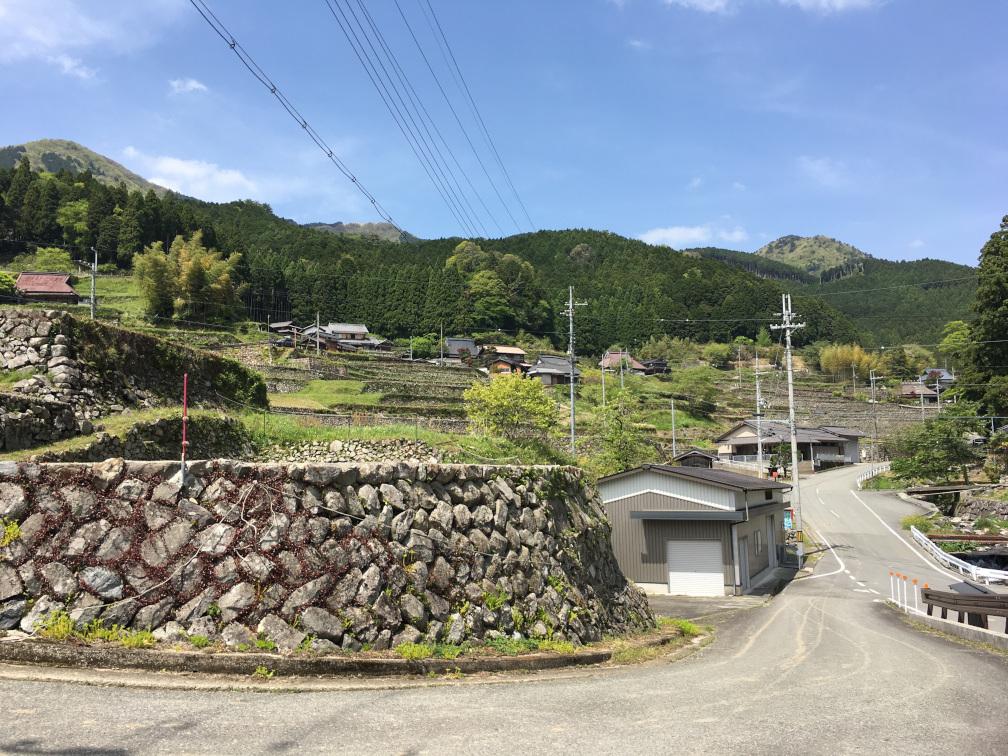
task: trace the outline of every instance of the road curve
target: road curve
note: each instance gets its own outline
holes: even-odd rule
[[[421,754],[578,753],[919,753],[1002,754],[1008,696],[1008,659],[916,631],[878,601],[887,594],[890,568],[941,584],[941,578],[899,538],[898,520],[911,506],[887,496],[851,493],[855,471],[840,470],[811,477],[805,485],[804,521],[830,542],[834,552],[821,558],[812,577],[794,582],[765,606],[736,613],[717,628],[718,640],[676,663],[585,672],[502,684],[458,684],[435,688],[288,694],[139,690],[0,680],[0,753],[203,753],[292,752]]]

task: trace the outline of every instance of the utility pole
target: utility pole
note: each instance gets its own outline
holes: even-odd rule
[[[802,568],[803,554],[801,508],[798,465],[798,456],[793,381],[792,350],[791,336],[794,330],[804,327],[804,323],[794,323],[791,308],[791,298],[789,294],[782,294],[782,324],[770,326],[775,330],[784,330],[786,341],[786,354],[789,402],[789,419],[791,443],[792,469],[792,497],[794,513],[794,525],[797,535],[796,545],[798,568]]]
[[[444,358],[443,353],[444,349],[443,322],[440,327],[440,366],[444,366],[443,360]]]
[[[761,374],[759,368],[758,351],[755,358],[756,399],[757,444],[758,458],[758,478],[762,479],[764,468],[764,461],[761,428],[761,424],[763,404],[761,396],[760,377]]]
[[[90,319],[95,320],[95,309],[96,285],[97,253],[96,249],[92,248],[94,255],[94,261],[92,266],[91,285]]]
[[[738,366],[739,388],[740,393],[742,389],[742,369],[741,348],[741,344],[738,344]]]
[[[606,415],[605,411],[606,407],[605,384],[605,375],[606,371],[605,364],[605,357],[601,364],[602,386],[603,416],[603,424],[605,428],[607,426]]]
[[[584,306],[588,303],[584,302],[575,303],[573,299],[573,287],[569,286],[569,299],[567,312],[569,319],[569,348],[570,370],[570,418],[571,454],[575,455],[575,401],[574,394],[575,372],[574,308],[577,306]]]
[[[320,355],[320,336],[319,329],[320,327],[319,314],[317,311],[316,318],[316,330],[315,334],[316,338],[316,356],[319,357]]]
[[[876,376],[873,369],[870,373],[872,405],[873,405],[873,433],[871,449],[871,460],[873,464],[876,460],[876,453],[875,449],[877,441],[877,410],[875,384],[876,380],[882,376]]]
[[[672,432],[673,460],[677,455],[676,447],[675,428],[674,401],[674,397],[670,397],[671,418],[672,424]]]
[[[410,360],[412,363],[413,357],[413,337],[411,334],[410,339]]]
[[[856,400],[856,364],[852,362],[852,373],[853,391],[853,395]]]
[[[620,354],[619,362],[620,366],[620,376],[621,390],[624,389],[624,353],[621,348],[619,355]]]

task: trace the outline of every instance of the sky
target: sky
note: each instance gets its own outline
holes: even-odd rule
[[[218,202],[251,198],[298,222],[380,222],[383,214],[417,237],[499,237],[541,229],[594,228],[677,248],[715,246],[751,252],[782,235],[827,235],[889,260],[938,258],[975,266],[980,249],[1008,211],[1006,104],[1008,100],[1008,49],[997,41],[1008,24],[1008,3],[940,0],[387,0],[204,0],[206,6],[327,147],[320,149],[188,0],[0,0],[0,146],[47,138],[71,139],[183,194]],[[427,115],[445,165],[424,168],[336,20],[351,7],[362,19],[365,7]],[[356,181],[347,178],[328,157],[329,149]],[[480,120],[473,116],[461,92],[468,91]],[[456,190],[437,188],[429,173]],[[465,88],[452,76],[453,59]]]

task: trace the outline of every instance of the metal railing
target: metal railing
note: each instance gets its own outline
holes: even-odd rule
[[[885,463],[859,475],[856,480],[858,490],[861,490],[863,482],[870,479],[883,472],[887,471],[891,468],[889,463]]]
[[[1008,571],[977,567],[944,551],[937,546],[923,533],[914,526],[910,526],[910,532],[915,541],[937,561],[944,566],[970,577],[974,581],[989,584],[993,582],[1002,583],[1008,581]]]

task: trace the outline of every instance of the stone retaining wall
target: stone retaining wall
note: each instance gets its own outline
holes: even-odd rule
[[[95,441],[81,448],[62,452],[49,451],[32,457],[31,462],[97,462],[118,457],[134,460],[162,460],[176,456],[181,459],[182,425],[180,416],[136,423],[122,437],[103,432],[97,433]],[[222,456],[247,459],[253,456],[248,435],[241,421],[225,417],[189,417],[187,439],[190,443],[188,457],[195,459]]]
[[[576,645],[654,625],[645,595],[622,576],[611,550],[611,530],[597,496],[575,468],[444,465],[408,461],[355,465],[256,465],[222,460],[192,464],[190,484],[181,492],[174,463],[112,460],[97,465],[0,463],[0,516],[20,524],[20,534],[0,550],[0,628],[31,631],[46,614],[66,607],[74,621],[152,629],[162,638],[184,631],[237,645],[253,643],[256,631],[266,634],[282,650],[291,650],[312,635],[318,645],[358,650],[365,643],[379,649],[422,640],[456,643],[499,636],[565,638]]]
[[[0,394],[0,450],[10,452],[73,437],[81,433],[91,433],[91,423],[84,419],[79,424],[72,405],[62,401],[6,394]]]

